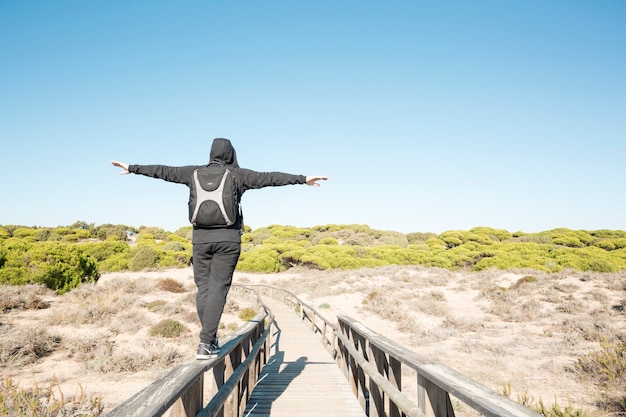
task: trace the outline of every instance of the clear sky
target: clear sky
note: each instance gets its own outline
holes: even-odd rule
[[[556,228],[626,230],[626,2],[621,0],[429,1],[120,1],[36,1],[0,0],[0,225],[59,226],[80,222],[156,226],[172,231],[187,224],[187,187],[136,175],[120,176],[110,160],[141,164],[185,165],[206,163],[213,137],[232,139],[241,166],[251,169],[330,177],[321,187],[292,186],[249,191],[243,196],[244,221],[253,228],[277,224],[304,227],[328,224],[366,224],[373,228],[404,232],[439,232],[484,226],[531,233]]]

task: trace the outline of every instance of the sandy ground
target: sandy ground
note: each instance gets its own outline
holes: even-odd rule
[[[601,415],[596,406],[600,393],[593,383],[581,377],[575,366],[579,357],[601,346],[601,341],[626,335],[626,274],[586,274],[574,272],[550,275],[536,272],[489,271],[480,273],[458,272],[417,267],[388,267],[350,271],[327,271],[293,270],[277,274],[236,273],[233,283],[274,285],[291,290],[329,319],[334,320],[337,315],[347,315],[360,321],[373,330],[420,354],[450,367],[501,394],[506,386],[510,386],[513,400],[524,397],[550,404],[556,401],[561,405],[584,409],[592,415]],[[187,293],[173,295],[153,287],[131,297],[144,306],[152,300],[165,299],[180,307],[174,313],[172,309],[140,319],[130,313],[127,318],[138,323],[126,323],[123,314],[118,314],[111,324],[50,324],[52,316],[58,318],[61,311],[71,311],[72,297],[47,296],[51,307],[40,310],[12,310],[1,315],[0,323],[10,331],[0,334],[2,338],[10,337],[13,331],[37,328],[42,325],[65,340],[90,338],[114,345],[113,353],[134,351],[153,352],[172,348],[180,353],[179,363],[193,358],[197,344],[198,323],[194,318],[193,295],[195,291],[191,268],[151,272],[103,274],[96,287],[104,289],[130,282],[155,283],[165,278],[172,278],[184,284]],[[60,349],[52,354],[24,366],[2,368],[0,378],[14,378],[23,386],[56,382],[65,395],[80,393],[103,396],[105,412],[140,390],[168,370],[168,366],[153,366],[138,372],[105,372],[91,359]],[[147,336],[146,327],[164,316],[188,317],[186,334],[172,341]],[[237,322],[236,314],[224,314],[222,322],[231,326]],[[456,404],[460,415],[471,414],[462,404]]]

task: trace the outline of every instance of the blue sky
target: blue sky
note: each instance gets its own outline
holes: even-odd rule
[[[136,175],[120,176],[109,160],[141,164],[185,165],[206,163],[213,137],[231,138],[242,166],[251,169],[330,177],[321,187],[292,186],[249,191],[243,196],[244,221],[253,228],[276,224],[306,227],[328,224],[366,224],[373,228],[404,232],[437,232],[484,226],[531,233],[561,227],[576,229],[626,229],[625,157],[626,145],[626,1],[315,1],[34,1],[0,0],[0,103],[1,179],[0,225],[57,226],[81,222],[157,226],[172,231],[187,224],[187,188]]]

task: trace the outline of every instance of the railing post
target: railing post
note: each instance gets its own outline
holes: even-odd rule
[[[418,377],[418,408],[423,412],[426,417],[455,417],[449,395],[447,392],[431,382],[420,374]]]
[[[386,416],[385,407],[385,402],[386,400],[384,392],[378,386],[374,381],[370,380],[369,388],[370,394],[370,399],[369,416],[371,417]],[[370,343],[367,343],[368,348],[367,350],[370,364],[373,360],[374,361],[379,374],[388,380],[389,376],[387,371],[388,369],[387,359],[385,353]]]
[[[241,363],[241,347],[239,347],[232,351],[230,355],[226,359],[224,369],[225,367],[224,378],[227,380],[234,372]],[[223,412],[225,416],[232,417],[237,417],[236,409],[238,409],[239,395],[240,397],[239,387],[236,387],[225,403]]]
[[[388,379],[392,385],[400,391],[402,391],[401,372],[401,362],[390,355],[389,360],[389,374]],[[389,417],[401,417],[401,413],[399,409],[396,404],[390,402],[389,409]]]
[[[169,414],[170,417],[195,417],[197,413],[203,406],[203,387],[204,375],[201,375],[177,401],[171,406]]]
[[[223,361],[213,367],[212,371],[212,380],[213,378],[211,389],[211,398],[215,396],[219,390],[224,384],[225,380],[225,364]],[[224,417],[224,411],[222,408],[216,417]]]
[[[366,414],[369,415],[369,391],[366,385],[366,375],[356,360],[351,357],[351,363],[354,367],[353,373],[355,376],[355,382],[357,385],[357,398]],[[364,348],[365,339],[354,330],[355,329],[350,328],[350,333],[349,335],[350,339],[357,351],[360,351],[367,361],[367,353]]]

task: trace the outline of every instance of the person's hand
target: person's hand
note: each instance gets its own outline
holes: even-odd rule
[[[111,164],[117,167],[122,168],[122,170],[120,173],[120,175],[129,174],[130,172],[128,171],[129,165],[126,163],[121,162],[117,161],[111,161]]]
[[[326,180],[329,178],[325,176],[307,176],[306,179],[306,184],[310,186],[314,186],[318,187],[321,185],[316,182],[322,180]]]

